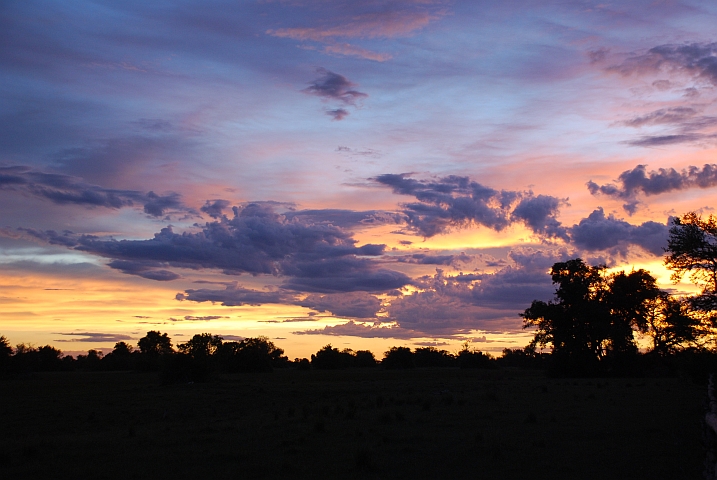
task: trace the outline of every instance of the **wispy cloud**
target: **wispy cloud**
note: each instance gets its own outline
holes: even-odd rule
[[[625,75],[665,73],[685,75],[694,79],[717,85],[717,43],[706,43],[694,42],[681,44],[665,44],[654,47],[643,53],[633,54],[620,64],[609,67],[609,70]]]
[[[61,335],[64,337],[71,337],[67,338],[56,339],[55,341],[60,342],[115,342],[130,340],[134,339],[131,336],[122,334],[115,334],[91,332],[73,332],[69,333],[56,333],[57,335]]]
[[[161,217],[169,213],[184,213],[197,214],[195,210],[182,204],[181,195],[175,192],[170,192],[160,195],[150,191],[145,193],[133,190],[112,189],[86,183],[80,178],[69,175],[43,172],[27,166],[0,167],[0,189],[17,191],[29,195],[44,199],[60,205],[72,204],[88,207],[100,207],[114,209],[118,209],[126,207],[142,206],[145,213],[154,217]]]
[[[427,1],[415,2],[392,2],[376,9],[372,3],[338,2],[334,5],[334,9],[324,9],[324,20],[320,25],[307,27],[291,27],[266,30],[267,35],[323,45],[322,51],[326,53],[357,57],[378,62],[382,62],[392,59],[392,54],[377,52],[359,46],[339,41],[343,39],[384,39],[408,36],[424,28],[430,23],[446,15],[446,10],[436,2]]]

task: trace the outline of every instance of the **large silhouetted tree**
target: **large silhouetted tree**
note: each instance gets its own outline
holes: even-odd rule
[[[694,212],[689,212],[681,218],[674,218],[670,229],[666,251],[665,265],[673,271],[672,278],[676,283],[688,272],[692,281],[702,288],[702,294],[692,299],[692,304],[698,309],[704,311],[717,310],[717,219],[711,215],[705,221]]]
[[[534,300],[529,308],[521,315],[524,319],[524,328],[537,327],[534,337],[530,343],[531,347],[539,346],[544,348],[550,344],[554,357],[565,363],[569,362],[577,368],[585,369],[604,356],[610,328],[610,318],[605,305],[601,302],[605,292],[602,267],[588,266],[580,258],[554,264],[550,272],[553,283],[557,285],[555,302],[546,302],[539,300]]]
[[[173,353],[171,340],[166,333],[163,334],[158,331],[148,331],[145,337],[142,337],[138,342],[138,346],[142,354],[153,356],[162,354]]]
[[[524,328],[537,327],[529,348],[551,347],[555,366],[576,373],[584,373],[594,370],[604,358],[623,358],[637,354],[636,331],[656,337],[654,344],[663,350],[691,340],[691,335],[682,318],[675,315],[673,310],[660,310],[660,305],[668,305],[669,297],[657,287],[655,278],[644,270],[608,274],[605,267],[587,265],[580,258],[554,264],[551,270],[552,281],[557,287],[554,302],[533,301],[532,305],[521,315],[524,319]]]
[[[214,335],[207,333],[196,334],[188,341],[177,346],[178,350],[182,353],[187,354],[196,359],[204,359],[209,357],[215,353],[221,346],[223,342],[223,338],[220,336]]]

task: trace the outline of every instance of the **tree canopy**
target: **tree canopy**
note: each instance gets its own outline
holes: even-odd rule
[[[550,273],[553,283],[557,286],[554,301],[546,302],[536,299],[521,315],[524,320],[524,328],[536,327],[534,337],[529,345],[530,349],[551,347],[555,362],[567,368],[582,371],[593,369],[604,359],[613,359],[633,355],[638,351],[636,337],[638,333],[652,337],[652,350],[661,354],[667,354],[695,343],[699,335],[699,322],[689,315],[684,303],[670,297],[657,286],[656,279],[645,270],[634,270],[629,273],[621,272],[609,274],[605,266],[589,266],[581,258],[554,263]]]
[[[689,212],[681,218],[674,218],[670,229],[666,251],[665,265],[673,271],[672,280],[676,282],[682,279],[685,274],[689,274],[690,280],[703,289],[700,296],[693,297],[692,304],[698,309],[704,311],[711,311],[717,309],[717,219],[711,215],[704,221],[696,212]]]

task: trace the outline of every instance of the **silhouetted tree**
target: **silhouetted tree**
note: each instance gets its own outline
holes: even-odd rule
[[[166,333],[163,334],[158,331],[148,331],[147,334],[138,341],[138,346],[142,354],[151,356],[170,353],[173,353],[171,340]]]
[[[240,342],[224,342],[218,346],[214,354],[221,369],[228,372],[255,372],[270,371],[274,368],[282,368],[288,366],[288,359],[284,354],[283,349],[279,348],[266,337],[261,336],[254,338],[248,338],[244,339]]]
[[[537,327],[533,340],[528,344],[533,348],[537,346],[543,347],[552,346],[552,357],[559,363],[582,371],[593,368],[595,363],[604,355],[609,329],[609,313],[601,301],[604,291],[602,274],[603,268],[586,265],[580,258],[554,264],[551,270],[552,282],[558,286],[555,294],[557,302],[533,301],[531,306],[521,315],[524,320],[524,328]]]
[[[644,270],[608,275],[605,268],[588,266],[580,258],[554,264],[551,270],[552,282],[557,285],[555,302],[533,301],[532,305],[521,315],[524,320],[524,328],[537,327],[533,340],[529,343],[529,348],[552,346],[553,365],[566,373],[583,374],[595,371],[602,359],[609,358],[613,367],[619,366],[637,353],[637,348],[634,332],[652,333],[650,320],[654,314],[654,304],[663,294],[657,286],[654,278]]]
[[[0,336],[0,361],[4,361],[10,358],[13,354],[13,350],[9,343],[9,342],[5,336]]]
[[[13,362],[20,371],[57,371],[65,369],[66,364],[63,364],[61,351],[49,345],[36,348],[30,345],[22,344],[17,344]]]
[[[359,368],[374,367],[378,364],[374,355],[371,351],[365,350],[359,350],[354,353],[354,365]]]
[[[103,357],[102,362],[102,368],[105,370],[130,370],[134,368],[139,352],[135,352],[132,346],[122,341],[116,343],[112,351]]]
[[[432,346],[427,347],[420,347],[415,349],[413,355],[413,359],[415,367],[447,367],[455,365],[455,357],[446,350],[440,350]]]
[[[155,370],[161,367],[162,357],[167,357],[174,353],[172,346],[171,340],[166,333],[163,334],[158,331],[148,331],[147,334],[138,341],[138,346],[141,354],[135,366],[140,370]],[[163,360],[169,361],[168,358]]]
[[[693,300],[695,307],[705,311],[711,311],[717,309],[717,219],[711,215],[705,221],[694,212],[689,212],[681,218],[674,218],[669,233],[666,251],[665,265],[673,271],[672,280],[677,282],[688,272],[692,281],[702,288],[702,294]]]
[[[0,336],[0,376],[7,374],[10,370],[10,364],[12,360],[13,350],[5,336]]]
[[[549,354],[536,352],[535,348],[527,347],[525,348],[519,348],[511,349],[507,348],[503,349],[502,356],[497,358],[496,362],[499,366],[504,367],[535,368],[544,368],[546,359],[549,357]]]
[[[215,353],[221,346],[223,342],[223,338],[219,336],[206,333],[201,334],[196,334],[188,341],[177,346],[179,352],[187,354],[196,359],[206,359]]]
[[[94,349],[89,349],[86,355],[78,355],[76,362],[76,366],[81,369],[88,370],[99,370],[101,367],[101,363],[103,355],[101,351],[98,351]]]
[[[131,355],[134,349],[131,345],[128,344],[122,341],[116,343],[111,353],[119,357],[123,357]]]
[[[388,369],[402,369],[413,368],[415,367],[413,355],[409,347],[397,347],[393,346],[384,355],[381,365]]]
[[[652,339],[652,352],[661,356],[671,355],[677,352],[696,347],[700,347],[700,340],[703,334],[702,324],[699,314],[695,316],[691,310],[691,302],[687,299],[674,299],[663,292],[652,304],[652,308],[647,318],[647,325],[646,332]]]
[[[354,362],[353,352],[349,349],[347,349],[340,351],[329,344],[320,349],[316,354],[311,354],[311,364],[314,368],[321,369],[343,369],[351,367]]]
[[[470,349],[467,341],[458,353],[457,360],[460,369],[473,368],[496,368],[493,357],[489,354],[485,354],[482,352],[474,349]]]

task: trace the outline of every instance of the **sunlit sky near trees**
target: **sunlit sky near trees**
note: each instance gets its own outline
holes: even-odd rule
[[[553,263],[577,257],[617,269],[647,268],[673,293],[694,291],[689,283],[673,284],[662,264],[670,217],[695,211],[706,217],[714,212],[717,182],[717,3],[710,1],[333,1],[2,1],[0,13],[0,331],[13,343],[51,344],[68,353],[111,348],[118,340],[133,344],[149,330],[167,332],[176,344],[204,331],[230,338],[265,335],[293,357],[307,356],[325,345],[382,352],[394,345],[435,346],[455,352],[464,342],[487,353],[525,345],[531,336],[518,316],[534,299],[551,300],[554,289],[547,273]]]

